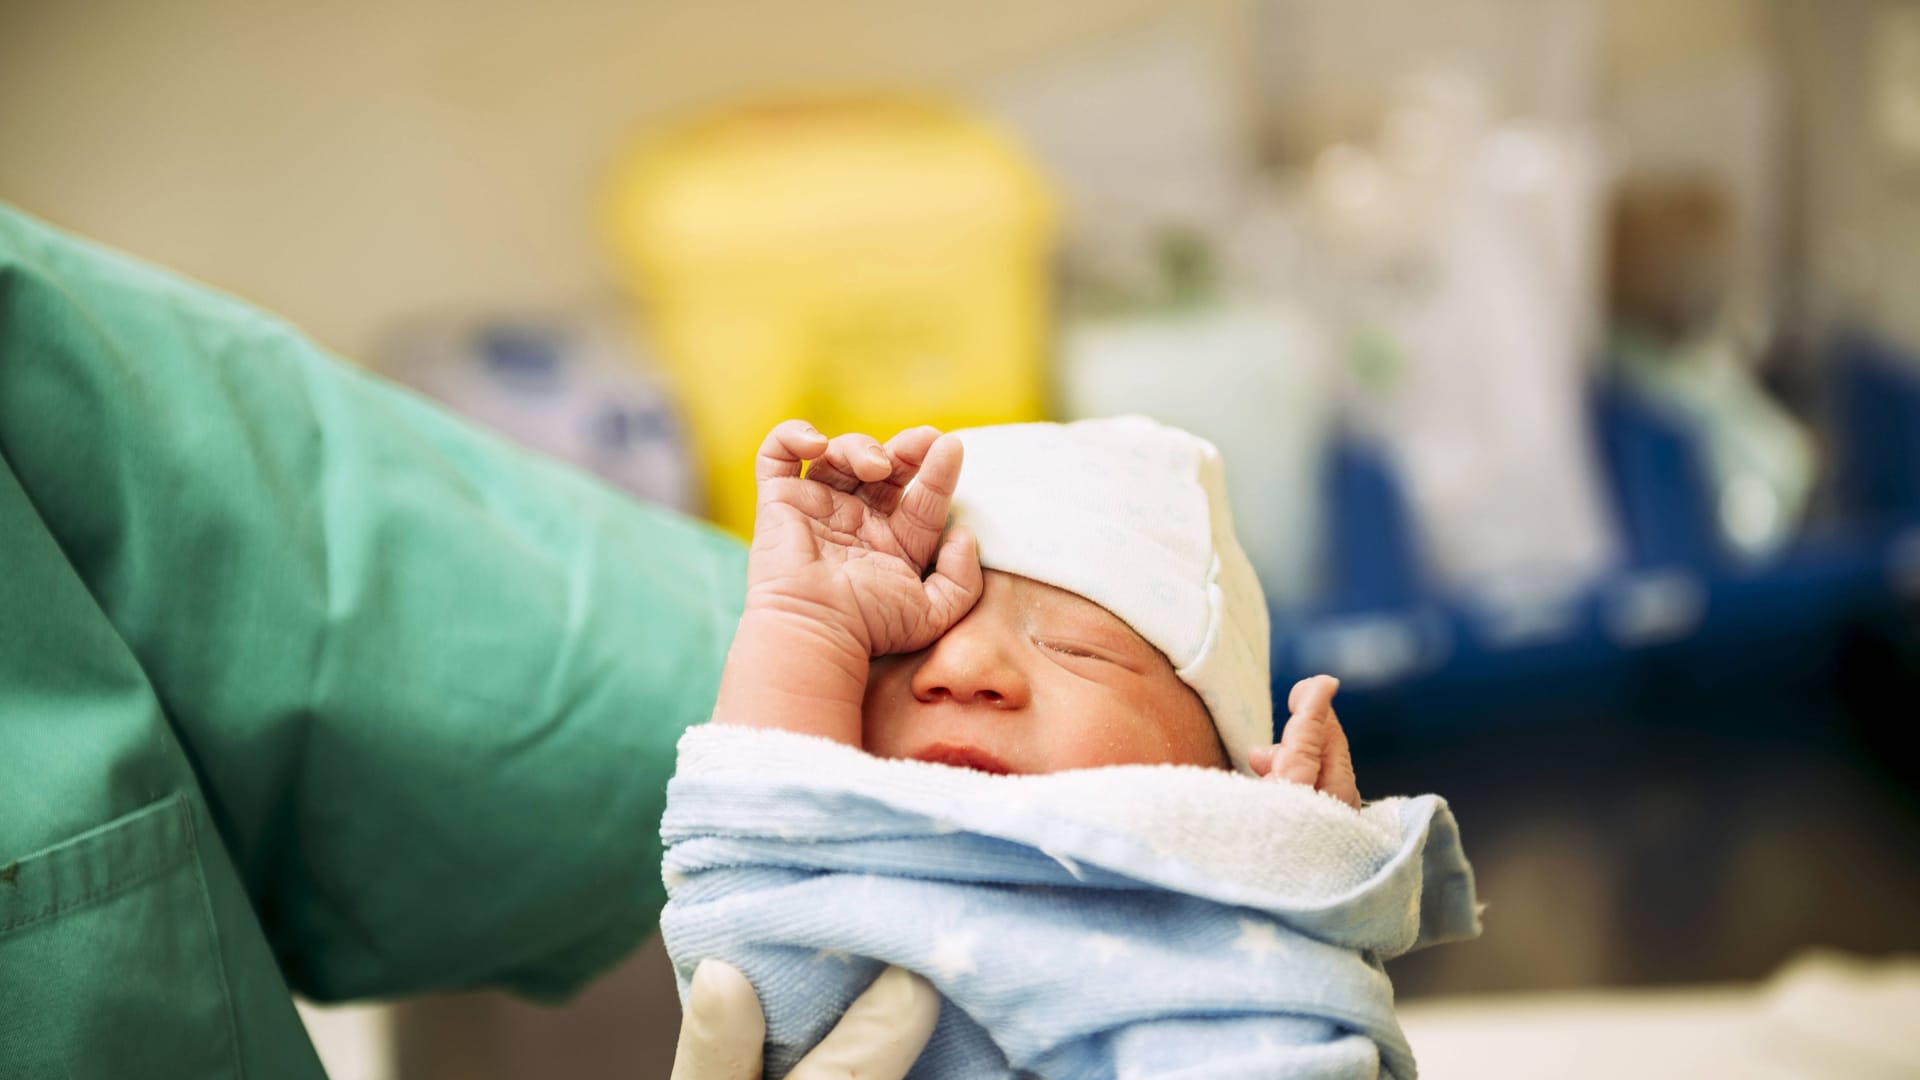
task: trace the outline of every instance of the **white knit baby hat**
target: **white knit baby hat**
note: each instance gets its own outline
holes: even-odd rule
[[[1024,576],[1083,596],[1118,616],[1169,659],[1181,679],[1198,692],[1236,769],[1249,772],[1248,753],[1273,739],[1268,614],[1261,586],[1233,531],[1220,453],[1207,441],[1141,416],[981,427],[956,432],[966,450],[950,520],[974,531],[982,566]]]

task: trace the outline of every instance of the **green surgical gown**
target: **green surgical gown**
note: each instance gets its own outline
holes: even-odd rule
[[[482,985],[560,996],[618,960],[650,933],[662,902],[658,830],[677,735],[707,714],[742,600],[743,550],[708,527],[636,504],[576,474],[521,453],[332,358],[273,317],[0,208],[0,1077],[316,1077],[322,1072],[289,998],[290,988],[324,1001]]]

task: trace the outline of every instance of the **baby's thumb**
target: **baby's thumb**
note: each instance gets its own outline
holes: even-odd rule
[[[1338,681],[1326,676],[1316,676],[1296,684],[1289,696],[1289,705],[1293,713],[1285,725],[1267,777],[1314,786],[1318,781],[1336,729],[1331,717],[1331,698],[1338,685]]]
[[[949,529],[938,550],[932,574],[923,582],[930,607],[943,632],[966,614],[978,600],[983,590],[983,574],[978,557],[976,540],[972,532],[961,525]]]

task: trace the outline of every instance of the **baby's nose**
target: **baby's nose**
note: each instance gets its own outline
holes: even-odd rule
[[[951,631],[931,647],[912,679],[914,696],[924,703],[949,702],[1003,709],[1024,707],[1029,696],[1026,677],[1008,651],[986,635]]]
[[[952,700],[975,704],[998,705],[1005,702],[1005,696],[999,691],[989,688],[955,691],[951,688],[941,685],[934,685],[921,695],[922,699],[930,703],[945,700]]]

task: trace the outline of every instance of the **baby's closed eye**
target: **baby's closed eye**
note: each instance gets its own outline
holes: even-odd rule
[[[1070,642],[1047,638],[1040,638],[1035,641],[1042,648],[1071,657],[1103,660],[1114,662],[1111,657],[1103,655],[1083,646]]]
[[[1055,655],[1065,658],[1071,667],[1082,668],[1097,664],[1137,674],[1145,673],[1142,661],[1130,651],[1119,646],[1080,638],[1049,636],[1034,636],[1035,645]]]

